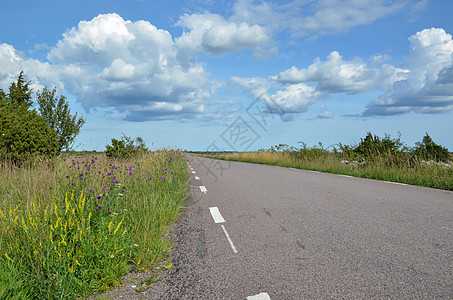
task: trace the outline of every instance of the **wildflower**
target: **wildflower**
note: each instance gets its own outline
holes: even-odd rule
[[[99,195],[96,197],[99,201],[102,197],[102,195]]]
[[[113,164],[112,169],[119,169],[119,166],[115,165],[114,166]]]
[[[96,159],[92,159],[92,163],[96,163],[98,161]]]
[[[107,190],[108,188],[108,187],[104,185],[101,189],[103,191]]]
[[[77,165],[77,169],[80,169],[83,168],[79,165]]]
[[[168,169],[166,168],[161,169],[164,171],[165,171]]]
[[[113,174],[111,172],[107,172],[106,175],[107,176],[111,176]]]
[[[150,176],[149,178],[148,176],[148,180],[153,180],[153,177]]]
[[[112,184],[119,184],[119,180],[116,179],[112,179]]]
[[[169,172],[172,174],[175,172],[172,170]]]
[[[97,205],[97,209],[100,210],[104,209],[103,208],[101,205]]]
[[[89,191],[93,191],[95,189],[91,187],[90,186]]]
[[[74,160],[73,159],[72,164],[76,164],[76,161]]]
[[[78,177],[79,179],[83,179],[84,174],[82,173],[80,173]]]
[[[65,178],[69,178],[69,174],[64,175],[67,177]]]
[[[91,166],[90,165],[86,165],[84,168],[88,170],[91,170]]]
[[[133,174],[134,172],[131,170],[128,171],[129,174]]]

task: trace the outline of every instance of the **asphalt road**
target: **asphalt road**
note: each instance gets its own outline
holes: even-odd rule
[[[234,162],[223,162],[190,156],[188,161],[193,170],[189,169],[192,198],[186,214],[174,228],[176,243],[172,256],[173,266],[163,274],[163,279],[150,290],[153,299],[248,299],[345,299],[453,299],[453,192],[301,170]],[[224,221],[217,223],[219,217],[217,209]],[[219,163],[225,170],[219,173]]]

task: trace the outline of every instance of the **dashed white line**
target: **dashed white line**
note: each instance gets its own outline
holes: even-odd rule
[[[260,294],[252,296],[248,296],[247,299],[248,300],[271,300],[271,299],[267,293],[260,293]]]
[[[200,177],[196,176],[195,175],[195,180],[200,180]]]
[[[212,216],[216,224],[217,223],[224,223],[225,221],[220,212],[218,208],[219,207],[210,207],[209,209]]]
[[[222,228],[227,238],[234,253],[238,253],[238,252],[231,239],[229,236],[229,235],[224,226],[225,225],[221,225]],[[265,299],[267,298],[262,298]]]
[[[205,194],[206,194],[207,190],[205,186],[199,186],[201,192]]]
[[[192,174],[195,174],[197,172],[193,171],[192,170]]]
[[[453,232],[453,229],[451,228],[446,227],[444,226],[443,228],[448,230],[452,230]]]

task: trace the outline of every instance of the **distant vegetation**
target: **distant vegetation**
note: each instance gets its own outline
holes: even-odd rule
[[[381,137],[368,133],[357,145],[344,145],[340,143],[327,147],[320,143],[309,148],[305,142],[299,142],[300,146],[296,147],[284,144],[280,144],[267,149],[262,149],[256,152],[232,153],[209,153],[204,156],[228,160],[234,160],[248,162],[283,166],[341,174],[410,184],[450,190],[453,190],[453,155],[445,148],[435,143],[427,132],[420,142],[416,143],[414,147],[408,147],[401,141],[400,136],[393,138],[387,134]]]

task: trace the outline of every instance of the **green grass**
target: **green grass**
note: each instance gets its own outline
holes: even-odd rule
[[[169,225],[173,224],[181,214],[187,194],[186,163],[181,151],[155,151],[128,160],[112,160],[101,156],[83,156],[63,157],[26,168],[12,168],[8,162],[3,162],[0,169],[0,299],[73,299],[104,291],[119,284],[121,277],[132,269],[145,271],[152,268],[160,261],[169,259],[170,240],[165,238]]]
[[[421,161],[391,157],[383,157],[372,161],[363,166],[341,164],[341,155],[336,154],[326,151],[312,151],[307,155],[303,157],[298,157],[286,152],[282,152],[260,151],[260,152],[226,153],[216,153],[204,154],[203,156],[226,160],[238,161],[302,169],[367,178],[408,184],[428,187],[449,190],[453,190],[453,166],[449,168],[447,167],[434,164],[428,166]]]

